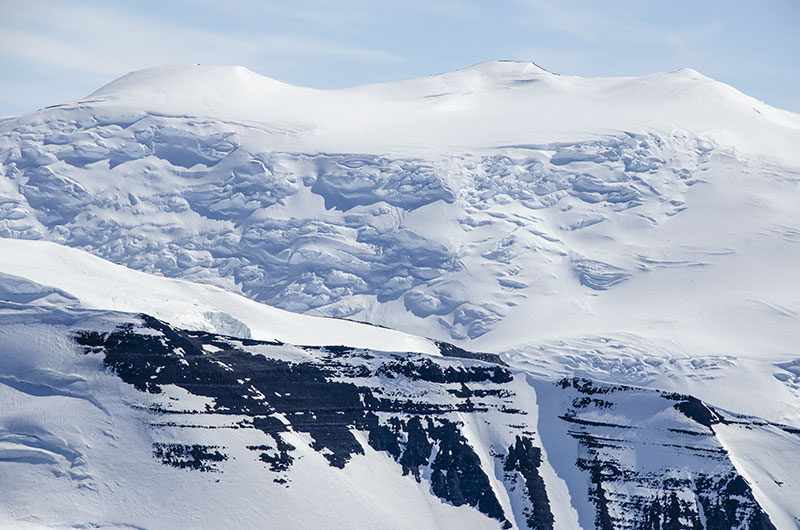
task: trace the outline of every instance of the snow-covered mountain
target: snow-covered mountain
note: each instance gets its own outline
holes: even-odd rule
[[[39,456],[12,456],[66,445],[81,455],[92,453],[92,486],[84,498],[79,481],[53,481],[47,494],[76,506],[71,515],[20,494],[5,501],[3,517],[40,524],[129,524],[147,527],[176,527],[187,510],[176,508],[163,521],[136,514],[163,513],[165,500],[152,481],[163,480],[176,507],[194,497],[208,499],[192,526],[220,527],[211,503],[215,496],[243,509],[265,503],[241,516],[244,527],[269,514],[290,528],[319,525],[326,506],[352,506],[350,517],[327,525],[384,527],[410,511],[399,527],[485,527],[578,528],[796,528],[799,520],[800,332],[800,213],[800,116],[768,106],[689,69],[637,78],[587,79],[549,73],[530,63],[494,62],[422,79],[328,91],[290,86],[238,67],[175,66],[130,73],[84,99],[0,122],[0,237],[0,299],[6,300],[0,324],[0,351],[27,352],[5,356],[3,402],[18,404],[3,415],[10,476],[22,477]],[[288,415],[279,387],[325,380],[317,389],[343,417],[335,435]],[[90,405],[121,419],[105,438],[94,415],[73,434],[56,418],[74,402],[72,380]],[[248,385],[253,353],[267,371],[309,366],[291,382],[268,377]],[[420,365],[438,374],[501,369],[503,382],[420,375]],[[290,434],[292,451],[281,451],[284,434],[255,426],[269,409]],[[126,452],[125,462],[148,480],[122,483],[111,449]],[[435,464],[446,443],[460,456],[454,471]],[[59,456],[39,470],[47,476],[70,476]],[[143,358],[120,345],[154,342],[161,345]],[[341,401],[328,385],[345,385],[361,405]],[[228,390],[199,389],[190,379],[210,377]],[[137,433],[130,446],[115,440],[115,427]],[[303,412],[326,424],[327,411],[312,403]],[[184,365],[170,340],[195,348]],[[267,488],[234,500],[250,482]],[[166,464],[201,468],[199,473],[161,468]],[[420,459],[417,468],[402,463],[409,450]],[[386,395],[409,406],[386,409]],[[277,478],[267,469],[292,460]],[[370,509],[348,504],[368,497]],[[422,453],[410,440],[425,437]],[[468,489],[452,486],[468,476]]]

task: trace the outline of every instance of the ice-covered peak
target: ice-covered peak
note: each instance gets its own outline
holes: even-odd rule
[[[671,74],[677,76],[682,76],[695,79],[703,78],[706,79],[710,79],[696,70],[688,67],[682,67],[666,73]]]
[[[551,73],[532,61],[499,59],[480,63],[455,70],[456,71],[470,71],[488,73],[488,74],[510,72],[541,73]]]
[[[594,138],[622,132],[671,134],[676,131],[758,155],[765,155],[800,165],[795,146],[800,144],[800,116],[771,107],[688,68],[640,77],[592,78],[553,74],[528,61],[490,61],[450,72],[403,81],[364,85],[345,89],[323,90],[293,86],[255,73],[245,68],[190,65],[162,67],[133,72],[110,83],[79,103],[80,112],[93,117],[135,116],[198,117],[223,121],[256,124],[275,132],[274,144],[282,149],[301,152],[413,153],[552,143]],[[74,111],[76,106],[66,105],[33,113],[22,119],[31,122],[48,121],[48,112]]]
[[[195,64],[179,64],[149,68],[131,72],[114,80],[96,91],[85,99],[91,99],[135,93],[155,92],[162,94],[170,92],[182,92],[186,90],[204,92],[226,92],[231,95],[241,95],[251,94],[262,97],[274,90],[303,90],[302,87],[293,86],[257,73],[243,66],[214,66]],[[553,75],[534,63],[528,61],[496,60],[477,64],[452,71],[404,81],[366,85],[376,87],[402,86],[437,80],[447,83],[467,82],[478,79],[491,80],[497,82],[527,80],[538,75]]]
[[[436,98],[453,95],[468,95],[519,87],[554,76],[534,63],[526,61],[497,60],[477,64],[452,71],[401,81],[363,85],[347,91],[361,95],[369,95],[382,98],[410,99],[423,98]]]
[[[505,60],[496,60],[480,63],[448,72],[411,80],[410,83],[433,79],[445,80],[450,82],[465,81],[480,79],[492,82],[499,85],[508,82],[528,81],[537,79],[543,76],[550,76],[554,75],[533,62],[527,61]]]
[[[131,72],[109,83],[86,98],[84,102],[103,104],[122,105],[130,109],[152,113],[171,115],[211,116],[228,119],[244,120],[256,119],[262,121],[273,121],[276,117],[271,107],[285,107],[287,101],[296,102],[308,98],[307,94],[315,90],[297,87],[257,74],[242,66],[209,66],[195,64],[165,66]]]
[[[149,68],[131,72],[102,87],[90,95],[87,99],[121,95],[132,92],[143,92],[152,91],[158,93],[180,92],[185,90],[200,91],[226,91],[231,94],[246,92],[256,92],[286,87],[290,85],[255,73],[243,66],[208,66],[196,64],[182,64]]]

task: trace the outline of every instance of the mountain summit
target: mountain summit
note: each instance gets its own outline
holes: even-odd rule
[[[447,73],[406,81],[368,85],[338,90],[318,90],[292,86],[254,73],[246,68],[191,65],[171,66],[132,72],[108,84],[79,103],[101,113],[143,112],[172,117],[190,116],[269,124],[292,149],[349,152],[417,151],[426,149],[493,148],[510,145],[585,139],[606,133],[684,130],[748,152],[786,157],[800,141],[800,117],[774,108],[688,69],[637,78],[585,78],[551,74],[530,62],[493,61]]]

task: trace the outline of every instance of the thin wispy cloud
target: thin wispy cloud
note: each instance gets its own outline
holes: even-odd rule
[[[331,56],[366,61],[401,61],[400,57],[383,51],[332,40],[300,34],[262,33],[253,35],[248,32],[217,31],[182,25],[155,16],[141,15],[121,7],[43,1],[38,0],[35,12],[48,12],[48,17],[42,18],[27,10],[16,7],[9,10],[0,24],[0,55],[8,59],[29,61],[78,72],[118,75],[132,69],[167,63],[199,62],[229,64],[234,57],[242,64],[258,63],[269,59],[270,54]]]
[[[552,2],[544,0],[516,0],[522,8],[522,16],[518,19],[521,24],[568,36],[568,39],[561,39],[563,48],[580,47],[586,43],[621,43],[627,46],[644,45],[654,45],[677,50],[689,47],[696,49],[701,40],[713,35],[719,28],[719,24],[715,22],[699,22],[688,18],[678,27],[659,26],[649,21],[643,16],[642,9],[648,2],[635,2],[627,0],[616,0],[612,2],[618,9],[608,10],[609,3],[588,2],[584,0],[563,0],[559,2]],[[637,50],[631,49],[632,54]]]

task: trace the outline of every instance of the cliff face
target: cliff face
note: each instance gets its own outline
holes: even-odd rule
[[[27,346],[26,361],[38,368],[4,376],[5,392],[18,400],[17,413],[5,413],[3,467],[12,478],[32,467],[50,476],[38,486],[38,497],[20,488],[6,499],[7,508],[18,502],[38,509],[41,524],[55,524],[57,509],[39,506],[45,499],[76,497],[75,513],[102,515],[105,501],[120,507],[128,525],[169,528],[176,520],[152,518],[165,500],[198,507],[198,527],[213,527],[221,514],[209,515],[220,494],[244,522],[269,511],[268,521],[283,520],[290,529],[321,523],[316,512],[299,509],[320,499],[319,483],[337,484],[337,512],[328,515],[332,528],[388,518],[387,503],[403,512],[423,503],[434,517],[421,517],[422,528],[455,528],[467,521],[475,527],[541,529],[568,526],[614,528],[775,528],[714,431],[717,424],[737,421],[691,397],[575,378],[539,379],[501,364],[473,359],[463,350],[459,358],[334,346],[300,346],[182,330],[148,316],[80,310],[49,310],[6,304],[0,324],[6,338],[23,319],[34,322],[25,333],[52,337],[48,344]],[[242,484],[251,484],[261,503],[248,494],[234,501]],[[776,426],[750,421],[746,428],[766,432]],[[91,435],[106,422],[116,426],[104,436]],[[270,512],[288,494],[295,500],[275,513]],[[94,412],[86,415],[72,405],[77,399]],[[138,495],[118,499],[120,485]],[[389,528],[406,524],[396,520],[384,521]],[[355,519],[337,515],[352,512],[361,514]]]

